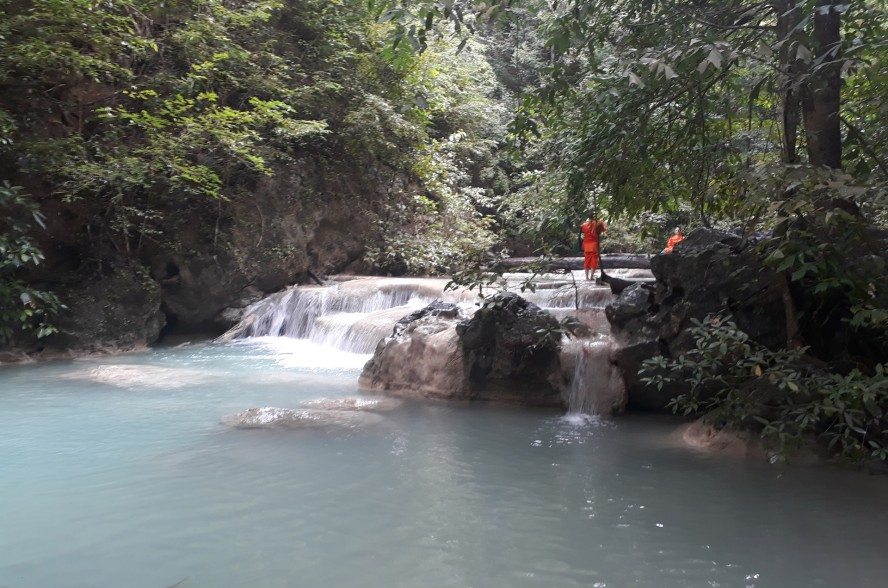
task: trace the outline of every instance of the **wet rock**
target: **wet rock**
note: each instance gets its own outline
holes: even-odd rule
[[[621,372],[615,361],[613,344],[607,340],[590,340],[574,339],[563,346],[560,357],[564,382],[563,399],[566,406],[573,411],[601,416],[609,416],[622,412],[627,404],[626,391]]]
[[[395,327],[395,332],[402,331],[408,327],[410,323],[421,319],[430,318],[454,319],[458,317],[460,312],[458,305],[451,303],[440,301],[435,301],[430,304],[407,315],[398,320]]]
[[[386,398],[347,397],[348,398],[322,398],[305,401],[300,403],[301,407],[320,410],[359,411],[380,412],[391,411],[401,406],[402,402],[398,399]]]
[[[370,412],[332,410],[292,409],[272,407],[260,407],[247,410],[223,417],[222,423],[238,429],[253,429],[257,428],[274,429],[300,429],[341,428],[352,429],[381,422],[383,417]]]
[[[560,343],[559,324],[552,315],[514,293],[507,292],[495,295],[470,318],[457,324],[456,331],[463,349],[471,389],[475,398],[535,405],[561,405],[559,378],[561,370],[559,353]]]
[[[468,399],[471,395],[465,359],[455,328],[461,313],[454,317],[431,313],[418,315],[412,321],[398,322],[392,335],[379,342],[373,357],[366,364],[359,379],[359,387],[396,396],[425,398]]]
[[[653,297],[653,288],[647,284],[640,283],[636,283],[625,289],[622,293],[617,304],[612,303],[608,308],[607,313],[609,320],[613,323],[623,325],[630,320],[635,317],[645,314],[650,307]]]
[[[677,245],[673,253],[655,256],[651,260],[651,269],[656,279],[656,284],[637,284],[626,288],[619,297],[605,309],[617,346],[615,356],[627,386],[630,409],[663,411],[671,398],[685,391],[680,383],[667,386],[660,390],[642,384],[637,373],[643,361],[660,354],[674,358],[694,347],[688,331],[694,319],[702,320],[708,314],[729,313],[741,328],[755,340],[767,346],[777,346],[785,343],[785,323],[783,303],[779,291],[774,287],[775,277],[737,235],[709,229],[697,229]]]
[[[392,335],[380,342],[372,359],[366,364],[359,381],[361,387],[398,396],[499,401],[529,405],[561,405],[561,374],[558,336],[545,336],[557,332],[558,323],[551,315],[516,294],[504,293],[496,296],[473,314],[451,304],[435,303],[404,317],[396,326]]]

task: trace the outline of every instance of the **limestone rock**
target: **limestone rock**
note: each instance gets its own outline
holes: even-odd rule
[[[366,365],[358,382],[361,387],[398,396],[414,396],[432,398],[500,401],[528,405],[561,405],[561,374],[558,337],[546,337],[545,333],[557,328],[557,321],[543,310],[513,293],[498,294],[473,315],[453,304],[437,302],[407,316],[398,322],[391,336],[380,342],[372,359]]]
[[[637,284],[629,287],[605,309],[617,344],[615,359],[623,373],[629,396],[629,408],[643,410],[664,410],[670,398],[684,391],[680,385],[667,386],[658,391],[641,383],[638,370],[645,359],[661,354],[672,358],[692,348],[694,343],[687,332],[694,318],[699,320],[711,313],[729,313],[741,328],[755,340],[765,345],[774,346],[785,343],[785,324],[783,304],[778,290],[773,287],[775,277],[736,235],[710,229],[697,229],[677,245],[673,253],[654,256],[651,260],[651,269],[657,281],[655,285]]]
[[[378,243],[378,224],[362,220],[379,217],[394,203],[416,192],[412,177],[380,160],[360,167],[349,161],[306,153],[276,168],[274,176],[258,178],[239,198],[222,199],[153,198],[151,213],[163,218],[163,239],[139,239],[138,252],[119,253],[126,240],[105,239],[84,229],[94,226],[94,211],[84,202],[62,202],[48,196],[41,201],[46,217],[54,220],[40,236],[46,261],[29,272],[28,281],[35,284],[50,284],[68,308],[56,322],[61,332],[41,340],[18,340],[15,345],[29,352],[45,348],[54,352],[121,350],[151,345],[163,335],[219,335],[239,321],[244,309],[266,293],[275,292],[293,283],[308,282],[309,271],[322,276],[347,269],[368,271],[374,268],[359,264],[367,247]]]
[[[359,380],[360,387],[397,396],[454,399],[459,398],[467,399],[471,396],[464,356],[455,328],[462,311],[455,305],[437,302],[403,318],[396,324],[393,334],[379,343],[374,355],[365,366]]]
[[[137,267],[117,269],[95,281],[67,291],[60,297],[67,308],[56,321],[59,332],[47,339],[47,346],[55,350],[74,349],[93,352],[104,351],[122,351],[140,348],[157,339],[165,323],[164,315],[161,310],[161,293],[159,285]]]

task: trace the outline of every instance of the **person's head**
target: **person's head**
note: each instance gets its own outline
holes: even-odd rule
[[[675,235],[682,235],[682,232],[680,227],[675,227],[674,232]]]

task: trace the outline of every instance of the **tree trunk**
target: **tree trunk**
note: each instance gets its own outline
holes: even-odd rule
[[[802,102],[804,125],[807,138],[807,149],[810,165],[839,169],[841,165],[840,94],[841,90],[841,15],[835,8],[836,2],[832,0],[817,0],[814,18],[814,65],[820,68],[811,72]]]
[[[801,23],[802,13],[797,0],[773,0],[772,6],[777,15],[777,40],[782,42],[778,53],[779,61],[781,95],[782,127],[783,132],[782,149],[782,159],[784,163],[798,163],[797,149],[798,128],[800,123],[800,101],[798,89],[798,69],[795,58],[790,51],[795,47],[790,41],[791,37],[799,37],[796,27]]]

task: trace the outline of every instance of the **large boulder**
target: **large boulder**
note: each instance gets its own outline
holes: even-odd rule
[[[694,319],[701,320],[710,314],[730,314],[739,326],[755,340],[765,345],[774,347],[785,344],[786,333],[783,301],[773,272],[764,266],[745,241],[734,235],[710,229],[697,229],[675,247],[673,253],[658,255],[651,259],[651,269],[656,279],[655,284],[635,284],[624,290],[618,298],[605,309],[617,346],[615,361],[622,371],[627,388],[629,408],[637,410],[664,410],[669,400],[685,390],[679,383],[659,390],[641,383],[638,371],[644,360],[661,354],[670,357],[675,357],[693,348],[694,343],[688,331]]]
[[[458,306],[448,303],[436,302],[424,308],[409,314],[397,322],[391,335],[379,343],[373,356],[365,366],[359,379],[359,386],[365,389],[383,392],[396,396],[455,399],[472,397],[464,357],[455,328],[457,323],[466,316]]]
[[[500,401],[526,405],[560,406],[562,389],[559,350],[558,323],[551,315],[514,293],[501,293],[473,313],[452,304],[438,302],[404,317],[395,327],[392,335],[380,342],[373,357],[366,365],[359,381],[361,387],[398,396]]]
[[[118,268],[95,280],[65,291],[60,298],[67,308],[55,322],[59,332],[45,341],[49,350],[58,351],[72,350],[94,352],[131,350],[144,347],[146,343],[156,341],[165,323],[165,317],[161,310],[161,288],[138,266]]]
[[[465,355],[470,385],[480,398],[538,405],[560,405],[560,335],[558,321],[549,313],[515,293],[502,293],[495,296],[478,310],[472,318],[459,323],[456,328]]]

